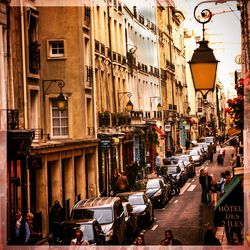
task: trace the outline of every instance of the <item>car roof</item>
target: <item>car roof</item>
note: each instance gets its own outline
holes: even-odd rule
[[[119,193],[115,196],[120,197],[124,196],[139,195],[143,195],[144,193],[145,192],[135,191],[133,192],[127,192]]]
[[[82,219],[76,219],[64,221],[63,220],[62,225],[67,224],[92,224],[97,220],[95,219],[89,218],[86,218]]]
[[[91,198],[79,201],[74,207],[74,209],[92,208],[95,207],[109,207],[113,205],[116,201],[120,201],[121,200],[117,197],[98,197],[96,198]]]

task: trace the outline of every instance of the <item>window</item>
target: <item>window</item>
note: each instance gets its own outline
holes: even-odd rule
[[[52,136],[55,137],[67,138],[69,134],[68,117],[68,110],[67,105],[64,111],[62,111],[58,110],[56,99],[52,99],[51,104],[52,120],[51,124],[52,124],[51,130],[52,128]]]
[[[65,47],[65,41],[63,40],[49,40],[48,43],[48,57],[51,58],[65,58],[66,54]]]

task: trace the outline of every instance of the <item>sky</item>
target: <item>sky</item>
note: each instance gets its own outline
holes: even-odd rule
[[[224,4],[206,3],[202,3],[197,9],[196,14],[197,12],[198,16],[203,9],[208,9],[214,14],[212,18],[209,23],[205,24],[205,27],[207,35],[205,39],[209,41],[209,45],[214,51],[215,56],[220,62],[218,65],[217,75],[218,79],[224,86],[225,93],[227,98],[231,97],[236,94],[234,87],[234,70],[240,70],[241,65],[235,63],[235,57],[241,54],[241,35],[240,18],[240,14],[237,10],[235,1],[230,1]],[[184,13],[186,20],[185,18],[184,26],[191,28],[195,31],[195,35],[202,37],[202,25],[194,19],[194,9],[197,4],[206,1],[192,0],[174,0],[175,3],[178,10],[180,10]],[[191,60],[188,57],[187,60]]]

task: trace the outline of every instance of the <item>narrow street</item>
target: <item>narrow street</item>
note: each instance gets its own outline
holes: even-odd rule
[[[213,206],[207,206],[200,203],[201,195],[201,188],[199,182],[199,172],[201,168],[207,169],[210,175],[213,175],[218,182],[221,173],[227,170],[231,170],[230,165],[230,155],[233,151],[233,147],[227,147],[224,165],[217,165],[217,154],[214,155],[214,160],[211,164],[208,160],[201,166],[196,168],[196,176],[188,180],[186,184],[183,186],[179,195],[171,199],[170,203],[166,205],[164,209],[155,209],[155,222],[150,228],[150,229],[144,232],[145,240],[147,245],[159,245],[164,236],[164,230],[171,229],[174,235],[174,237],[181,241],[183,245],[203,245],[203,237],[205,230],[209,227],[213,227]]]

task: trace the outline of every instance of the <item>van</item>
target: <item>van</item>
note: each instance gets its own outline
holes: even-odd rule
[[[90,210],[95,213],[93,213],[93,218],[97,220],[101,226],[103,231],[105,235],[105,240],[107,244],[116,244],[121,245],[125,243],[125,237],[126,227],[125,216],[121,200],[117,197],[99,197],[97,198],[92,198],[79,201],[73,208],[71,214],[71,219],[80,219],[86,217],[86,210]]]

